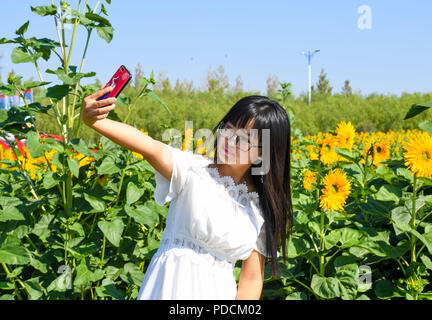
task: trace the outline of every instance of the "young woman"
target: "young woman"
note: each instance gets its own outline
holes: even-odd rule
[[[260,299],[264,277],[265,258],[271,258],[270,271],[273,278],[280,275],[278,246],[281,241],[283,261],[286,261],[286,243],[293,227],[293,217],[290,187],[290,124],[286,111],[276,102],[264,96],[253,95],[240,99],[212,130],[213,134],[218,130],[217,137],[212,146],[216,152],[213,159],[191,151],[184,151],[156,140],[129,125],[107,119],[107,113],[115,108],[115,98],[95,101],[110,90],[110,86],[85,98],[82,111],[82,120],[87,125],[116,143],[130,150],[141,154],[155,169],[156,186],[154,195],[156,203],[161,206],[171,201],[160,246],[148,265],[137,299]],[[238,289],[233,272],[234,266],[237,260],[242,260]],[[256,170],[263,174],[256,174]]]

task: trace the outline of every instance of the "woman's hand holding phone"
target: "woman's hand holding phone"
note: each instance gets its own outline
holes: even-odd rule
[[[107,117],[110,111],[116,107],[114,103],[115,103],[117,99],[113,97],[97,101],[97,99],[103,96],[114,89],[110,86],[108,87],[100,89],[91,95],[85,97],[83,101],[83,105],[81,115],[82,120],[86,125],[91,127],[96,121],[101,120]]]

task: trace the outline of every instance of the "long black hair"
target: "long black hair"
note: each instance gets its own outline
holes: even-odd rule
[[[270,271],[272,277],[279,277],[281,273],[278,262],[277,253],[280,239],[282,247],[282,258],[286,263],[286,245],[290,235],[293,231],[293,214],[290,184],[291,142],[291,128],[288,116],[284,108],[277,102],[265,96],[251,95],[241,98],[234,105],[215,127],[212,131],[214,136],[222,121],[226,123],[230,122],[238,128],[246,128],[247,123],[253,118],[254,122],[251,128],[258,129],[258,139],[262,146],[262,129],[270,129],[270,162],[269,171],[263,175],[251,174],[252,168],[260,165],[252,164],[249,172],[259,196],[265,222],[266,244],[266,250],[271,256]],[[217,155],[217,139],[214,139],[215,158]],[[260,182],[263,176],[263,183]]]

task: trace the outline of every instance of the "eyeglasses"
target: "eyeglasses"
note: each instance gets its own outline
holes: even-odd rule
[[[221,121],[221,124],[219,128],[219,136],[225,138],[229,140],[233,137],[235,137],[236,148],[241,150],[244,151],[248,151],[252,148],[255,147],[260,148],[263,146],[256,145],[250,142],[248,138],[243,136],[239,136],[232,127],[228,125],[223,121]]]

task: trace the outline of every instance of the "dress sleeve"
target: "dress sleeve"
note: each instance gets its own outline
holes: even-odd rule
[[[161,206],[177,197],[181,192],[185,186],[189,171],[193,163],[194,157],[193,152],[189,151],[182,151],[181,149],[173,147],[167,144],[167,150],[171,153],[172,159],[173,169],[171,179],[170,181],[165,178],[161,173],[155,170],[155,179],[156,185],[154,193],[155,202],[160,206]]]
[[[258,236],[257,240],[254,246],[254,249],[263,255],[269,258],[270,256],[271,255],[267,253],[266,248],[266,237],[265,224],[262,224],[261,229]]]

